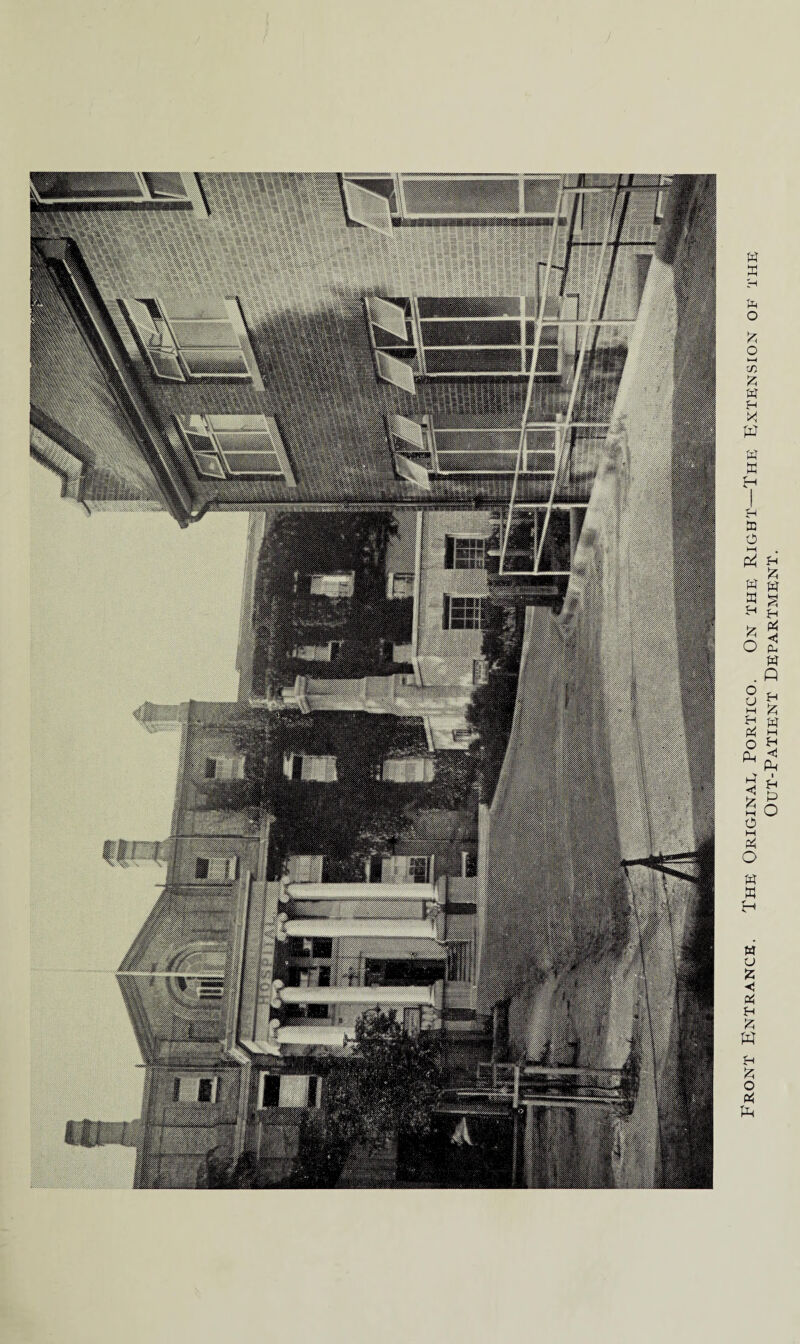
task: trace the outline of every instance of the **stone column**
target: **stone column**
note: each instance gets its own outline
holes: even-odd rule
[[[434,984],[422,986],[362,986],[286,987],[280,979],[272,982],[271,1005],[276,1008],[287,1003],[363,1004],[372,1006],[389,1004],[409,1006],[422,1005],[437,1007],[441,999],[441,981]]]
[[[437,923],[435,914],[426,919],[388,919],[290,918],[283,911],[278,917],[276,937],[281,943],[289,937],[339,938],[349,937],[361,939],[386,938],[409,940],[428,939],[437,940]]]
[[[284,903],[290,899],[301,901],[362,901],[391,900],[435,902],[439,899],[436,885],[432,883],[380,883],[354,882],[350,883],[302,882],[291,880],[282,887],[279,898]]]
[[[347,1043],[346,1030],[342,1027],[331,1026],[321,1022],[311,1022],[301,1025],[280,1025],[276,1019],[271,1019],[269,1031],[269,1045],[273,1048],[287,1045],[310,1046],[344,1047]]]
[[[249,697],[250,706],[271,709],[298,708],[304,713],[319,711],[352,711],[403,716],[426,716],[435,712],[463,713],[471,698],[473,688],[456,684],[420,686],[401,673],[355,679],[324,679],[298,676],[293,685],[282,689],[278,698]]]

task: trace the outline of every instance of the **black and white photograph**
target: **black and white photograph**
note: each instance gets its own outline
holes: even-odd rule
[[[714,1073],[716,178],[713,173],[550,171],[49,171],[46,159],[29,171],[32,790],[31,905],[31,1185],[50,1188],[211,1190],[713,1189]]]

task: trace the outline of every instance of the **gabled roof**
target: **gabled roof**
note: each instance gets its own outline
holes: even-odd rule
[[[119,971],[138,971],[155,969],[157,959],[148,955],[162,927],[172,921],[175,894],[169,889],[164,889],[140,929],[119,967]],[[154,1060],[157,1040],[153,1022],[147,1006],[148,1000],[147,989],[151,983],[146,977],[119,975],[118,982],[144,1062],[150,1063]]]

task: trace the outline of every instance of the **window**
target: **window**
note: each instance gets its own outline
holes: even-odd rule
[[[429,782],[434,778],[434,762],[430,758],[404,757],[406,758],[384,760],[382,768],[382,780],[400,783]]]
[[[319,1076],[298,1074],[279,1074],[263,1073],[259,1105],[262,1109],[275,1106],[301,1108],[314,1108],[321,1106],[322,1080]]]
[[[527,376],[530,371],[538,304],[534,297],[484,297],[384,298],[368,297],[365,302],[379,376],[411,393],[415,391],[414,373],[430,378]],[[537,376],[558,376],[560,369],[559,326],[543,324],[537,360]]]
[[[290,880],[301,882],[322,882],[324,855],[292,855],[288,857],[287,868],[287,875]]]
[[[48,172],[31,174],[31,196],[37,205],[62,205],[70,207],[100,204],[109,205],[191,206],[204,216],[207,212],[195,174],[164,172]]]
[[[413,652],[413,646],[409,643],[397,643],[387,640],[381,640],[381,660],[386,663],[408,664],[412,662]]]
[[[200,475],[217,479],[244,476],[275,477],[294,487],[296,483],[275,419],[259,414],[195,414],[177,418],[177,423],[190,450],[195,467]]]
[[[406,573],[388,572],[387,577],[387,599],[411,598],[414,596],[415,581],[413,573]]]
[[[183,1074],[174,1076],[173,1083],[173,1102],[183,1102],[212,1104],[216,1102],[218,1098],[219,1077],[215,1075],[209,1076],[200,1076],[192,1074]]]
[[[488,659],[483,658],[473,659],[473,685],[484,685],[488,684],[489,678],[489,666]]]
[[[119,301],[138,346],[156,377],[165,381],[182,382],[206,379],[249,382],[263,391],[263,385],[247,335],[237,299],[193,299],[177,298],[166,302],[156,297]]]
[[[318,573],[304,574],[296,572],[294,582],[295,592],[301,596],[323,596],[334,599],[352,597],[354,589],[354,571],[344,571],[325,574]]]
[[[320,645],[295,645],[292,650],[292,657],[302,661],[315,661],[330,662],[338,659],[341,653],[342,641],[330,641],[326,644]]]
[[[202,856],[195,859],[195,879],[203,881],[223,883],[235,880],[238,874],[238,859],[234,857],[208,857]]]
[[[443,630],[481,630],[485,628],[486,622],[486,600],[482,597],[460,596],[445,595],[443,603]]]
[[[417,421],[394,414],[389,421],[391,436],[394,443],[396,463],[410,461],[418,471],[431,471],[436,474],[481,475],[513,474],[518,456],[520,431],[519,425],[499,426],[495,423],[452,426],[434,425],[430,417]],[[556,456],[556,424],[529,424],[524,438],[520,469],[523,474],[553,479]]]
[[[302,753],[291,753],[284,756],[284,776],[288,779],[309,782],[337,782],[336,757],[329,755],[309,755]]]
[[[449,944],[447,948],[447,979],[451,981],[470,982],[473,976],[473,947],[471,941],[457,941]]]
[[[484,538],[474,537],[456,537],[446,536],[445,541],[445,568],[449,570],[465,570],[484,569],[486,544]]]
[[[367,881],[372,882],[395,883],[427,883],[433,880],[433,857],[418,855],[393,855],[389,856],[373,856],[367,862]]]
[[[211,780],[239,780],[244,778],[245,766],[245,755],[235,754],[205,757],[204,778]]]
[[[654,217],[654,223],[662,223],[667,198],[672,179],[671,175],[660,175],[658,181],[658,187],[655,194]]]
[[[213,974],[209,975],[182,975],[176,976],[176,983],[179,990],[188,997],[200,1001],[218,1000],[223,997],[224,989],[224,977],[220,974]]]
[[[467,744],[476,736],[476,732],[472,728],[466,727],[452,729],[452,734],[453,742],[460,745]]]
[[[477,220],[499,218],[552,222],[558,203],[559,179],[556,175],[514,174],[418,174],[412,173],[342,174],[342,184],[347,214],[351,221],[384,234],[391,235],[393,223],[402,220]]]
[[[462,851],[462,877],[469,878],[477,877],[478,857],[476,851],[469,850],[467,851]]]

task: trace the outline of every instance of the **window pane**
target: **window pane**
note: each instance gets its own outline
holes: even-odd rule
[[[427,491],[431,490],[429,473],[426,467],[399,453],[395,453],[395,466],[399,477],[412,483],[422,489]]]
[[[225,452],[224,459],[229,471],[233,474],[262,474],[282,476],[283,474],[277,457],[272,453],[229,453]]]
[[[172,329],[181,349],[212,348],[239,347],[238,338],[229,321],[208,320],[204,318],[198,320],[172,319],[171,323]]]
[[[264,433],[268,433],[264,415],[256,414],[249,415],[219,414],[213,414],[206,417],[213,430],[223,433],[230,433],[236,431],[260,431]]]
[[[219,460],[215,455],[204,452],[194,452],[194,458],[197,469],[201,474],[218,479],[225,479],[225,473]]]
[[[415,387],[414,372],[410,365],[395,357],[380,351],[376,351],[376,358],[379,374],[382,378],[391,383],[410,393],[415,393]]]
[[[203,297],[205,298],[172,298],[164,306],[170,319],[181,320],[199,319],[217,321],[228,321],[229,317],[224,299]]]
[[[503,454],[495,452],[474,452],[470,454],[440,451],[438,457],[440,468],[443,473],[513,473],[516,458],[514,453]]]
[[[108,198],[142,199],[142,190],[135,173],[66,172],[62,173],[32,173],[31,177],[36,190],[42,198],[100,200]]]
[[[406,320],[404,307],[376,296],[369,296],[366,300],[367,311],[371,322],[376,326],[393,335],[404,343],[407,339],[406,326]]]
[[[391,417],[392,434],[405,440],[420,451],[424,451],[425,443],[422,426],[406,417],[396,414]]]
[[[418,310],[421,318],[474,317],[520,318],[520,300],[519,296],[501,297],[469,297],[427,297],[418,299]]]
[[[426,351],[426,366],[428,374],[467,373],[521,373],[520,349],[487,348],[489,349],[445,350]]]
[[[548,346],[554,346],[558,344],[559,337],[558,333],[559,331],[558,327],[552,326],[543,326],[540,341],[540,348]],[[530,321],[526,323],[526,341],[529,346],[532,346],[535,338],[535,321]]]
[[[495,345],[506,346],[520,344],[520,323],[512,321],[486,321],[460,321],[456,322],[440,321],[426,321],[421,324],[425,348],[447,345],[462,346],[466,345],[487,346]]]
[[[524,188],[525,213],[534,214],[540,213],[553,215],[555,211],[559,186],[558,179],[548,179],[526,178]]]
[[[214,1080],[210,1078],[201,1078],[199,1081],[197,1095],[199,1102],[213,1102]]]
[[[345,178],[343,182],[344,194],[349,217],[354,222],[389,236],[392,232],[392,210],[394,206],[394,191],[391,179],[356,182]]]
[[[272,445],[268,434],[263,431],[234,430],[231,432],[218,430],[216,433],[219,444],[226,454],[231,452],[246,453],[273,453]]]
[[[501,429],[497,428],[478,428],[461,431],[437,429],[435,433],[437,452],[447,451],[470,452],[474,451],[505,450],[512,453],[516,451],[520,433],[520,428]]]
[[[143,176],[151,193],[154,198],[177,199],[186,199],[186,192],[180,173],[162,173],[144,172]]]
[[[440,178],[416,178],[403,174],[402,179],[406,206],[408,214],[440,214],[447,215],[476,214],[519,214],[518,176],[484,179],[476,177]]]
[[[537,372],[550,373],[558,373],[559,365],[559,352],[557,348],[551,347],[540,348],[537,361]],[[531,366],[532,350],[528,349],[526,353],[526,370],[529,371]]]
[[[161,349],[148,343],[148,354],[153,365],[155,372],[161,377],[176,381],[184,381],[184,375],[177,357],[168,350]]]
[[[193,375],[198,376],[209,374],[233,376],[240,376],[248,374],[248,368],[241,349],[237,348],[195,349],[188,351],[182,349],[182,354],[188,368]]]

